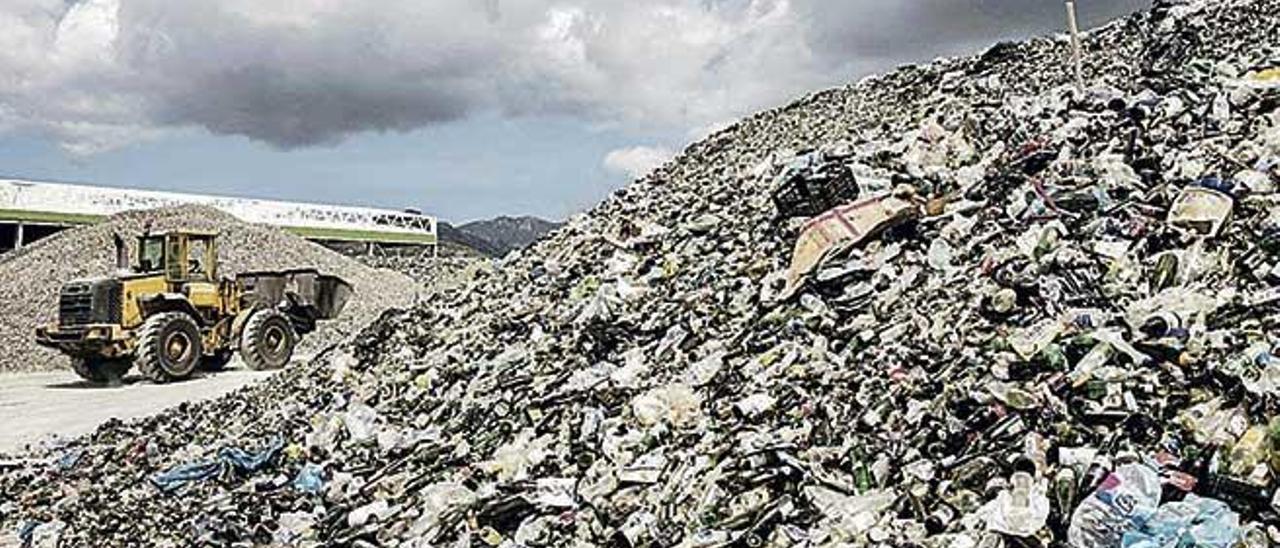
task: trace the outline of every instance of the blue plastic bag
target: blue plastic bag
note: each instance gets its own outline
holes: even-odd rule
[[[1127,532],[1123,539],[1123,547],[1128,548],[1168,548],[1173,547],[1228,548],[1234,546],[1241,533],[1238,515],[1223,502],[1213,499],[1189,495],[1182,501],[1164,504],[1140,529]]]
[[[255,454],[240,448],[230,447],[220,450],[216,459],[181,465],[154,476],[149,481],[163,492],[172,492],[191,482],[202,481],[217,475],[225,469],[246,473],[256,472],[268,464],[283,448],[283,440],[278,437],[271,440],[266,447]]]

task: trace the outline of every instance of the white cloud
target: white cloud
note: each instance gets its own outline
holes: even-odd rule
[[[637,146],[628,148],[617,149],[608,153],[603,160],[603,164],[606,169],[612,172],[625,175],[632,179],[643,177],[675,156],[675,152],[664,147]]]
[[[0,130],[41,135],[82,154],[187,127],[200,127],[217,134],[240,135],[285,148],[335,143],[356,132],[408,131],[481,113],[571,115],[588,123],[693,132],[777,103],[814,88],[848,81],[860,72],[919,57],[928,25],[959,29],[945,36],[955,44],[1028,28],[984,24],[981,18],[953,24],[965,11],[953,4],[1012,5],[1032,4],[1041,0],[901,0],[892,10],[873,0],[536,0],[517,2],[498,0],[381,0],[377,2],[214,0],[4,0],[0,12]]]

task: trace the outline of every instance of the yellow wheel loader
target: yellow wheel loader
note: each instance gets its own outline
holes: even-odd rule
[[[123,239],[115,237],[117,273],[111,276],[70,281],[61,288],[57,323],[36,328],[36,341],[41,345],[57,349],[71,358],[74,371],[87,381],[116,383],[135,365],[144,376],[159,383],[188,378],[198,367],[208,370],[222,369],[237,350],[248,367],[258,370],[280,368],[289,362],[299,338],[315,329],[316,322],[338,316],[353,291],[351,285],[342,279],[310,269],[243,273],[231,278],[218,276],[216,233],[181,231],[147,233],[137,239],[138,261],[132,265]]]

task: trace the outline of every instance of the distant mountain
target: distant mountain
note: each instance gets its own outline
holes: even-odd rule
[[[526,247],[544,235],[560,227],[564,223],[558,223],[531,216],[511,217],[502,216],[490,220],[476,221],[464,224],[458,227],[461,231],[488,241],[504,255],[508,252]]]
[[[501,255],[501,251],[495,245],[484,239],[466,232],[445,221],[438,221],[437,230],[439,241],[439,252],[441,256],[484,256],[495,257]]]
[[[442,221],[438,223],[438,232],[442,245],[442,253],[446,252],[449,244],[462,248],[468,248],[479,254],[494,257],[501,257],[513,250],[526,247],[544,235],[560,227],[563,223],[554,222],[531,216],[511,217],[503,216],[492,219],[471,222],[456,226]],[[458,254],[468,254],[463,250],[459,250]]]

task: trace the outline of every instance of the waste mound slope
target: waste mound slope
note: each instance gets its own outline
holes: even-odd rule
[[[1084,90],[1075,90],[1062,37],[998,45],[979,55],[911,66],[752,116],[690,147],[676,159],[534,245],[423,306],[387,314],[351,342],[265,385],[136,423],[110,425],[67,447],[31,456],[0,476],[0,518],[28,535],[80,543],[175,542],[417,546],[775,546],[808,545],[987,546],[1227,545],[1275,536],[1276,414],[1280,365],[1268,338],[1280,306],[1276,211],[1280,132],[1275,0],[1167,3],[1088,33]],[[857,196],[828,210],[830,194]]]

